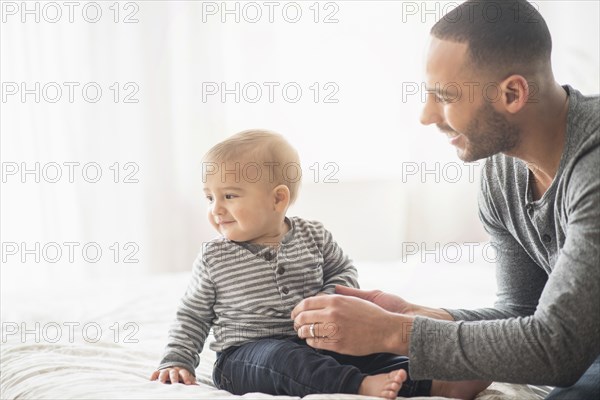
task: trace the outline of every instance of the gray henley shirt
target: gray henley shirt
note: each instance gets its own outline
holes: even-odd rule
[[[470,310],[447,310],[456,321],[444,321],[421,317],[415,318],[409,346],[411,379],[481,379],[517,383],[568,386],[574,384],[600,354],[600,107],[599,97],[587,97],[570,87],[564,86],[569,95],[568,114],[565,146],[557,173],[551,185],[541,199],[534,201],[532,197],[532,178],[525,163],[518,159],[499,154],[487,159],[482,175],[479,202],[480,218],[497,250],[497,300],[493,308]]]

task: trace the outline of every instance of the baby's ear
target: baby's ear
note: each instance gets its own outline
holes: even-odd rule
[[[285,185],[279,185],[273,189],[274,201],[274,210],[282,211],[286,210],[289,204],[290,200],[290,193],[289,188]]]

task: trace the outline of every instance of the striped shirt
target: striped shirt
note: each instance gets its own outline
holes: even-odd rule
[[[202,251],[194,263],[192,277],[176,314],[176,320],[169,332],[169,341],[158,369],[177,366],[183,367],[193,372],[199,363],[199,355],[212,326],[216,340],[209,345],[212,350],[217,351],[267,337],[296,337],[290,312],[301,300],[321,292],[334,293],[336,284],[358,288],[357,272],[351,261],[344,253],[321,223],[294,217],[286,220],[291,228],[279,244],[271,246],[232,241],[220,238],[204,244]]]

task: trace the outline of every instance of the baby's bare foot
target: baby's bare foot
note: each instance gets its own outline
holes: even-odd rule
[[[375,396],[392,400],[396,399],[398,393],[403,383],[407,378],[406,370],[402,370],[393,371],[389,373],[370,376],[364,378],[360,386],[358,394],[368,396]]]
[[[469,381],[432,381],[431,396],[437,396],[455,398],[465,400],[472,400],[481,392],[487,388],[492,382],[475,380]]]

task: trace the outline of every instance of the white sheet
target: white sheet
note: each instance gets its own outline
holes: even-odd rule
[[[2,336],[0,394],[3,399],[159,399],[272,398],[276,397],[257,393],[238,397],[212,387],[211,375],[215,354],[206,347],[201,356],[201,363],[197,371],[199,386],[165,385],[148,381],[148,377],[158,363],[178,301],[187,284],[188,274],[178,274],[142,277],[134,275],[119,280],[99,274],[93,279],[77,279],[68,288],[56,289],[56,283],[77,272],[63,269],[54,271],[41,281],[34,279],[36,271],[21,269],[12,274],[2,271]],[[397,293],[410,300],[434,306],[469,307],[490,305],[494,296],[493,266],[482,264],[477,265],[438,263],[393,263],[357,263],[362,288],[379,288]],[[479,400],[539,399],[528,386],[495,383],[479,396]],[[367,397],[335,394],[306,396],[306,399],[358,399]],[[450,276],[466,276],[451,288],[445,287]],[[59,326],[62,334],[56,343],[50,343],[57,336]],[[94,343],[98,326],[102,333],[98,341]],[[16,324],[21,332],[9,334]],[[77,324],[70,338],[69,325]],[[128,344],[124,338],[129,334],[129,339],[138,342]],[[22,328],[29,329],[29,333],[22,337]],[[38,323],[38,338],[33,334]],[[87,327],[87,335],[83,334],[82,327]],[[282,399],[295,397],[278,396]]]

